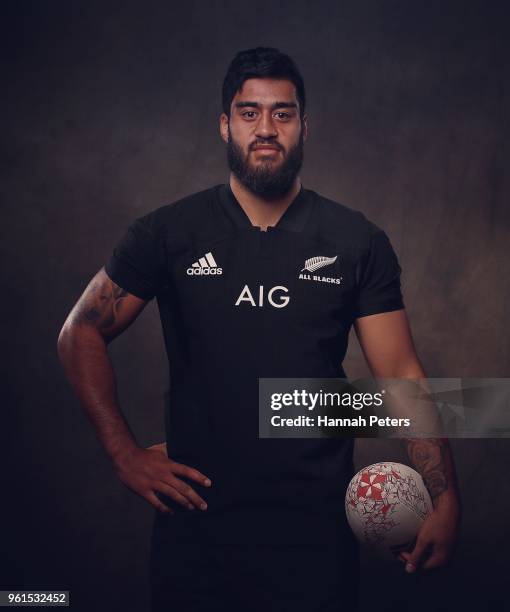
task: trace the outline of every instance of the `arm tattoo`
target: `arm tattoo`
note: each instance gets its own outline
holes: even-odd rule
[[[421,475],[430,494],[433,499],[448,488],[449,485],[446,473],[445,450],[445,441],[441,439],[422,439],[410,438],[405,441],[406,448],[409,456],[414,466]]]
[[[104,282],[94,279],[87,289],[85,294],[78,304],[76,313],[74,317],[76,322],[91,324],[101,330],[106,330],[115,323],[121,307],[123,298],[127,296],[128,292],[109,279]]]

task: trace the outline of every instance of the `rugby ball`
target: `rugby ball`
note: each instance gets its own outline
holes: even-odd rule
[[[394,462],[380,462],[365,467],[352,478],[347,489],[345,501],[345,508],[348,522],[355,535],[362,545],[381,557],[388,559],[397,557],[398,553],[410,549],[426,516],[431,513],[433,508],[431,499],[420,474],[407,465]]]

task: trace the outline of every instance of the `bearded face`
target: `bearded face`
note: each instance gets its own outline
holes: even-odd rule
[[[244,152],[240,144],[234,140],[229,128],[227,146],[227,158],[230,169],[244,186],[253,193],[269,200],[280,198],[289,192],[302,166],[304,153],[303,136],[303,130],[301,130],[297,143],[287,150],[275,140],[270,139],[264,140],[259,137],[249,145],[247,154]],[[267,150],[258,148],[264,145],[271,146],[278,150],[276,154]]]

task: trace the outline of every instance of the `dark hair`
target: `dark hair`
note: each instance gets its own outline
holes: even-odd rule
[[[224,80],[222,90],[222,104],[224,113],[230,118],[230,108],[232,100],[236,94],[242,87],[244,81],[250,78],[265,78],[288,79],[294,84],[300,108],[300,114],[302,118],[305,110],[305,89],[302,77],[293,60],[287,55],[275,48],[265,47],[259,47],[238,52],[231,62]]]

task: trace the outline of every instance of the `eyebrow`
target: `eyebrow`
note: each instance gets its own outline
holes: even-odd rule
[[[279,108],[297,108],[297,103],[289,101],[290,102],[279,101],[271,105],[272,110]],[[241,101],[235,103],[235,108],[253,107],[257,108],[261,108],[261,104],[257,102],[251,101]]]

